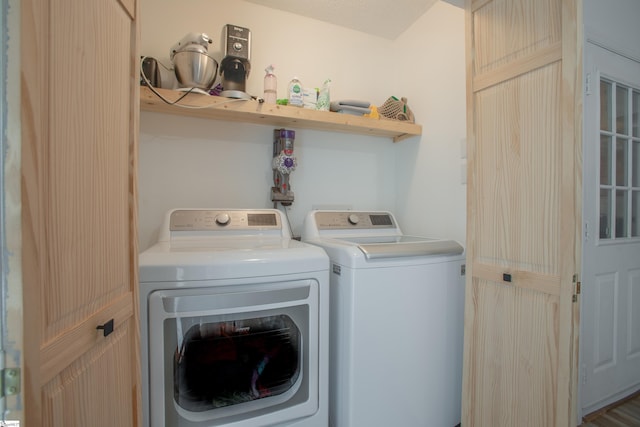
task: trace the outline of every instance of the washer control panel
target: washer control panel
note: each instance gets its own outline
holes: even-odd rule
[[[183,210],[175,210],[171,213],[169,227],[171,232],[178,231],[209,231],[230,230],[281,230],[282,224],[278,211],[272,210],[199,210],[185,209]]]
[[[393,229],[397,228],[394,218],[389,212],[379,212],[331,211],[316,211],[314,215],[317,228],[321,230],[356,229]]]

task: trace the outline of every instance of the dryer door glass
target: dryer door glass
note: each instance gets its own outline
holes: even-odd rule
[[[265,426],[273,420],[283,421],[313,414],[318,410],[319,327],[318,281],[306,280],[186,289],[155,290],[148,296],[149,351],[148,378],[150,425],[160,427],[177,426],[202,427],[234,425],[240,427],[260,425],[250,420],[263,417]]]
[[[289,316],[283,314],[271,316],[238,320],[202,323],[191,326],[184,334],[181,345],[177,348],[174,360],[174,397],[177,404],[190,412],[199,412],[248,402],[267,397],[280,395],[294,386],[300,374],[299,357],[302,351],[301,333],[294,322]]]

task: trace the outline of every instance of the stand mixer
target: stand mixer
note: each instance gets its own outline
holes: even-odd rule
[[[250,70],[250,50],[251,34],[249,29],[233,25],[227,24],[224,31],[225,47],[225,56],[222,61],[220,67],[220,74],[222,78],[222,91],[220,95],[228,98],[247,99],[251,99],[250,95],[246,93],[246,83]]]
[[[218,68],[218,63],[214,58],[208,55],[208,48],[212,41],[210,37],[204,33],[189,33],[170,48],[170,57],[173,63],[176,77],[182,88],[177,90],[182,90],[197,91],[203,93],[211,87],[215,81]]]

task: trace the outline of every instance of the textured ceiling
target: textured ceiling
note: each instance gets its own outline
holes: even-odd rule
[[[439,0],[245,0],[249,2],[273,8],[316,19],[370,34],[393,40],[397,38],[433,5]],[[452,4],[462,7],[465,0],[446,0]]]

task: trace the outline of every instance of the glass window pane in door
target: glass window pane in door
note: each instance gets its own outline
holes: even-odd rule
[[[640,92],[636,91],[633,91],[632,100],[632,109],[633,107],[632,116],[632,133],[634,137],[640,137]]]
[[[632,152],[632,186],[636,187],[640,187],[640,141],[633,141]]]
[[[604,131],[612,131],[612,83],[602,80],[600,84],[600,129]]]
[[[628,150],[627,148],[628,140],[620,138],[616,138],[616,186],[628,186]]]
[[[600,185],[612,185],[612,163],[611,159],[612,147],[612,136],[601,135],[600,150]]]
[[[640,237],[640,191],[633,191],[632,196],[632,217],[631,215],[632,230],[631,237]]]
[[[616,190],[616,211],[615,234],[616,238],[627,237],[627,197],[628,193],[624,190]]]
[[[600,189],[600,213],[599,236],[602,239],[609,239],[612,237],[611,232],[611,222],[612,200],[612,190],[608,189]]]
[[[628,135],[629,132],[628,127],[629,120],[628,101],[628,88],[621,86],[616,86],[616,129],[617,133]]]

